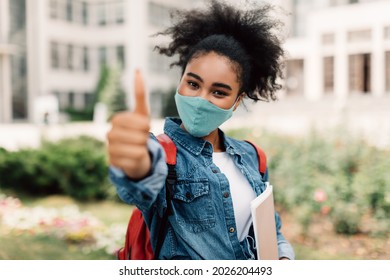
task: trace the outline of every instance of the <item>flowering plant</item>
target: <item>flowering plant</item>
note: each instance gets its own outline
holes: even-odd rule
[[[125,237],[126,225],[114,224],[107,227],[94,216],[87,212],[81,212],[76,205],[72,205],[59,208],[51,208],[38,206],[34,207],[27,207],[22,205],[21,201],[17,198],[6,196],[0,193],[0,223],[2,227],[2,234],[21,234],[26,233],[35,235],[40,234],[54,236],[68,242],[82,245],[89,248],[83,251],[104,249],[108,254],[113,254],[120,248]]]
[[[229,135],[238,138],[251,140],[263,147],[267,154],[270,181],[275,188],[275,202],[279,208],[293,216],[300,224],[302,233],[308,233],[311,225],[320,219],[330,222],[334,231],[343,234],[351,234],[366,233],[379,236],[389,236],[390,212],[390,151],[385,149],[378,149],[371,147],[363,140],[349,134],[347,130],[333,131],[328,131],[324,134],[313,131],[304,138],[300,138],[280,136],[260,129],[241,129],[229,131]]]

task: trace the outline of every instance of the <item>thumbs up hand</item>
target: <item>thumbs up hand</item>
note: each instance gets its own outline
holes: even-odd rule
[[[108,145],[108,155],[110,164],[121,169],[132,179],[141,179],[147,175],[151,168],[151,159],[147,147],[147,142],[149,138],[150,123],[150,119],[145,89],[142,76],[139,70],[137,70],[135,76],[135,107],[133,112],[127,111],[117,113],[112,119],[112,129],[107,133]]]
[[[149,118],[149,115],[147,102],[146,97],[145,88],[142,76],[140,71],[138,69],[135,74],[135,113],[145,116]]]

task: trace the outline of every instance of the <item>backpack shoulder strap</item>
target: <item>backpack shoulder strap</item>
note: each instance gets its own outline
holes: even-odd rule
[[[267,160],[265,152],[256,144],[253,142],[248,140],[244,140],[248,143],[252,145],[255,149],[257,153],[258,157],[258,159],[259,171],[262,176],[263,178],[266,172],[267,166]]]
[[[166,160],[167,164],[174,165],[176,165],[176,158],[177,150],[176,146],[169,136],[165,134],[161,134],[157,136],[157,138],[159,142],[162,146],[165,152],[166,156]]]
[[[168,167],[168,175],[166,181],[167,190],[166,194],[167,204],[167,208],[164,212],[162,222],[160,226],[155,252],[154,253],[150,241],[150,233],[146,225],[141,211],[137,208],[133,210],[127,229],[125,242],[125,246],[117,251],[117,258],[121,260],[135,259],[139,260],[150,259],[156,259],[160,252],[164,238],[168,215],[171,213],[171,204],[169,202],[176,180],[176,172],[175,170],[177,149],[173,141],[165,134],[157,135],[158,142],[162,145],[166,155],[166,160]]]
[[[177,149],[175,144],[169,136],[165,134],[161,134],[156,137],[162,146],[165,152],[166,157],[166,161],[168,168],[168,173],[166,181],[167,185],[167,199],[168,201],[172,197],[174,184],[175,186],[177,176],[175,167],[176,165],[176,161]]]
[[[168,168],[168,174],[166,180],[166,197],[167,207],[163,215],[161,225],[160,225],[158,237],[156,245],[154,258],[156,259],[159,256],[165,236],[165,232],[168,221],[168,216],[172,214],[172,208],[171,201],[173,194],[173,189],[176,183],[177,177],[175,166],[176,166],[176,160],[177,150],[176,146],[169,136],[165,134],[161,134],[156,137],[162,146],[165,152],[166,157],[166,161]]]

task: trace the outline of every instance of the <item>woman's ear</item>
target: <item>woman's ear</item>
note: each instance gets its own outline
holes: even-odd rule
[[[236,102],[235,103],[233,110],[234,112],[236,109],[240,104],[242,100],[246,95],[246,93],[244,92],[242,93],[240,93],[238,97]]]

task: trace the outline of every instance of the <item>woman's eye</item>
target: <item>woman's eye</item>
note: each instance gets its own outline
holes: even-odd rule
[[[197,83],[190,81],[188,83],[190,87],[195,88],[193,89],[198,89],[199,87]]]
[[[222,91],[214,91],[213,94],[219,97],[223,97],[228,95],[224,92]]]

